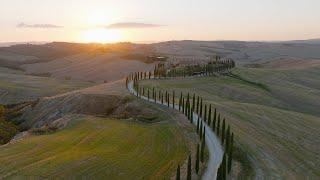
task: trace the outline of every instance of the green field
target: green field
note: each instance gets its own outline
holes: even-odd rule
[[[43,77],[28,75],[25,74],[21,71],[13,70],[0,67],[0,104],[10,104],[17,103],[25,101],[34,100],[40,97],[54,95],[66,92],[83,88],[88,87],[94,85],[94,83],[77,81],[75,80],[60,80],[48,77]]]
[[[74,121],[65,129],[52,134],[42,135],[33,135],[15,144],[0,147],[0,179],[5,178],[25,178],[29,177],[43,179],[41,178],[65,179],[74,178],[105,179],[151,179],[159,179],[168,178],[174,175],[178,163],[183,164],[188,154],[188,147],[182,131],[175,122],[168,120],[160,123],[148,124],[140,123],[124,120],[101,118],[87,116],[78,119]]]
[[[320,174],[320,145],[320,130],[320,67],[296,70],[283,70],[236,68],[233,72],[234,76],[205,77],[192,77],[184,79],[166,80],[148,80],[141,83],[146,86],[169,91],[175,90],[177,95],[181,91],[185,93],[195,93],[203,97],[206,103],[211,103],[221,112],[231,126],[232,130],[235,134],[236,144],[241,150],[247,154],[250,164],[245,164],[245,166],[251,166],[254,171],[244,172],[248,176],[259,178],[302,179],[306,178],[313,179],[319,178]]]

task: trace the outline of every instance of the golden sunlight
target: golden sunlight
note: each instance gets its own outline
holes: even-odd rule
[[[92,43],[90,42],[104,43],[117,42],[121,40],[121,37],[120,33],[115,30],[110,30],[102,28],[97,28],[95,29],[90,29],[85,31],[83,35],[83,41]]]

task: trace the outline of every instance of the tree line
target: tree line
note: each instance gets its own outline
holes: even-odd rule
[[[132,79],[136,77],[137,80],[146,79],[152,79],[150,78],[159,79],[173,77],[177,77],[198,76],[210,76],[215,74],[216,73],[221,73],[228,72],[233,68],[235,67],[235,62],[231,59],[222,60],[218,55],[216,59],[217,60],[212,60],[210,61],[206,64],[188,65],[181,67],[177,67],[166,65],[163,63],[159,63],[155,65],[154,70],[146,72],[140,72],[132,73],[130,78]]]
[[[130,81],[133,81],[133,88],[136,92],[136,96],[140,99],[143,95],[149,101],[165,105],[170,108],[176,109],[183,113],[192,124],[195,120],[196,127],[196,131],[199,137],[200,143],[197,144],[197,150],[193,168],[198,175],[200,166],[204,161],[204,154],[206,143],[205,144],[206,131],[206,127],[209,127],[219,138],[224,150],[223,158],[217,172],[217,179],[222,180],[226,179],[228,174],[231,172],[234,140],[234,135],[231,131],[230,125],[226,124],[226,119],[218,112],[216,108],[213,108],[212,104],[207,104],[203,102],[203,98],[195,94],[191,95],[188,92],[185,96],[181,91],[180,96],[174,91],[170,92],[166,90],[158,90],[154,88],[145,88],[144,86],[140,86],[138,82],[139,80],[166,77],[177,77],[175,76],[167,76],[169,71],[162,69],[166,67],[162,64],[156,66],[154,72],[138,72],[132,74],[126,78],[126,84],[127,88]],[[224,67],[224,70],[228,70],[234,67],[235,65],[233,60],[227,60],[221,61],[217,59],[214,63],[224,64],[220,68]],[[189,154],[187,169],[187,179],[191,180],[192,168],[192,158]],[[206,65],[207,71],[202,75],[211,75],[213,69]],[[178,165],[176,173],[176,179],[180,179],[180,165]],[[194,118],[195,114],[199,117]],[[159,75],[161,71],[162,75]]]

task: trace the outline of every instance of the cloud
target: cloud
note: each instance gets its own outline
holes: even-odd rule
[[[118,29],[135,28],[151,28],[160,27],[163,25],[151,24],[142,23],[130,22],[124,22],[122,23],[116,23],[105,26],[103,27],[110,29]]]
[[[19,24],[15,27],[20,28],[44,28],[42,29],[51,28],[61,28],[64,26],[60,26],[51,24],[29,24],[21,23]]]

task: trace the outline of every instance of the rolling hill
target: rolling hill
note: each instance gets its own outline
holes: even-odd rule
[[[305,179],[303,178],[315,179],[319,177],[320,173],[318,168],[320,164],[319,147],[319,139],[314,137],[320,137],[319,131],[320,127],[320,114],[319,110],[320,94],[320,66],[316,67],[297,68],[289,69],[239,68],[233,70],[232,74],[228,76],[198,77],[192,77],[184,79],[164,80],[152,80],[142,81],[142,85],[170,91],[175,90],[177,95],[181,90],[185,94],[188,92],[197,94],[203,97],[206,103],[210,103],[219,110],[231,125],[231,129],[235,134],[237,145],[247,155],[238,159],[242,164],[241,168],[244,172],[237,178],[274,179]]]

